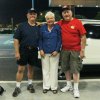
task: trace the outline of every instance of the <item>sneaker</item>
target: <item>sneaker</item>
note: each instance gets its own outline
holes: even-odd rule
[[[75,90],[73,91],[74,95],[75,98],[79,98],[80,96],[79,90]]]
[[[12,95],[13,97],[17,97],[21,92],[20,88],[18,87],[16,87]]]
[[[31,93],[35,93],[35,90],[32,84],[30,84],[27,86],[27,90],[31,91],[29,92]]]
[[[65,87],[61,89],[61,93],[62,92],[72,91],[73,90],[72,86],[70,86],[66,85]]]

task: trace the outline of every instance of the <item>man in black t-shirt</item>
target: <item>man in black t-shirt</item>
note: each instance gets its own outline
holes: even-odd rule
[[[32,93],[36,92],[35,91],[35,90],[32,84],[33,74],[33,67],[36,63],[38,59],[38,50],[37,46],[38,48],[39,32],[39,28],[36,22],[37,15],[37,11],[32,8],[30,9],[29,9],[27,13],[27,17],[28,21],[21,23],[18,27],[14,35],[14,43],[15,51],[15,55],[17,62],[18,66],[18,70],[16,76],[16,87],[12,95],[13,95],[13,97],[19,96],[18,95],[21,91],[20,87],[21,81],[22,81],[25,68],[26,64],[27,66],[28,72],[27,76],[28,74],[28,83],[27,90],[28,90]]]

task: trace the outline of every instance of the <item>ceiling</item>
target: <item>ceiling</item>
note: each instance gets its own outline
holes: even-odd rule
[[[49,0],[49,6],[54,7],[56,7],[64,5],[74,5],[78,7],[100,7],[100,0]]]

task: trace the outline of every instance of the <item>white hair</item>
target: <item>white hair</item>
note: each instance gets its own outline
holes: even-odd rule
[[[45,14],[45,18],[48,18],[46,17],[51,16],[55,18],[55,14],[53,12],[49,11]]]

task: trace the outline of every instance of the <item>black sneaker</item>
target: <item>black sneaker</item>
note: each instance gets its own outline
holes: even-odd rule
[[[52,90],[53,94],[57,94],[58,91],[56,90]]]
[[[27,90],[31,91],[29,92],[31,93],[35,93],[35,90],[32,84],[30,84],[27,86]]]
[[[16,87],[12,95],[13,97],[17,97],[21,92],[20,88],[18,87]]]

